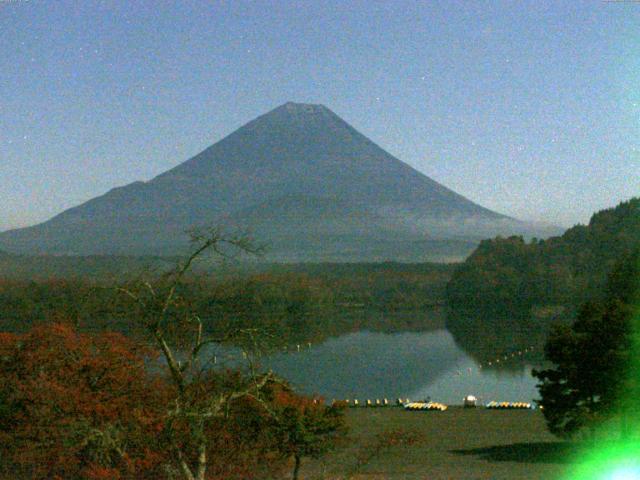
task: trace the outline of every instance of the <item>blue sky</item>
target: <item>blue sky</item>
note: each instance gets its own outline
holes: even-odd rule
[[[480,1],[468,2],[238,1],[0,0],[0,230],[36,223],[113,188],[137,180],[146,180],[188,159],[248,121],[286,101],[323,103],[388,151],[429,176],[486,207],[523,219],[540,220],[567,226],[588,220],[591,213],[640,193],[640,1]]]

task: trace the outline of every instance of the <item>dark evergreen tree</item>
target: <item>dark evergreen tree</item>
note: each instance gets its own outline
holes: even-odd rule
[[[640,272],[640,250],[622,259],[609,276],[606,296],[601,300],[584,303],[573,326],[559,326],[554,329],[545,347],[546,359],[555,364],[553,368],[533,372],[540,381],[539,389],[544,414],[551,432],[563,436],[569,436],[586,427],[592,428],[614,416],[622,418],[623,434],[631,417],[637,416],[636,400],[640,392],[638,383],[635,379],[638,375],[639,334],[638,299]]]

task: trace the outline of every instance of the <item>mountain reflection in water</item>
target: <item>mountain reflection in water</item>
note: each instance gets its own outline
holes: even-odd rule
[[[524,366],[518,371],[490,371],[478,368],[478,364],[459,348],[448,331],[441,329],[435,331],[415,333],[411,332],[387,334],[364,331],[346,334],[326,341],[322,344],[302,347],[300,352],[290,353],[280,353],[265,357],[260,362],[263,367],[270,368],[287,379],[299,390],[308,394],[318,394],[329,400],[334,399],[358,398],[361,402],[367,399],[386,398],[393,400],[398,397],[416,399],[430,397],[434,400],[450,403],[460,403],[465,395],[474,394],[484,403],[491,400],[530,401],[537,397],[535,381],[531,376],[529,367]]]

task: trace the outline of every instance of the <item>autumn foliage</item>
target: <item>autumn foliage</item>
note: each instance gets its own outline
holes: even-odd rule
[[[161,412],[168,392],[165,383],[147,372],[148,352],[118,333],[104,333],[96,336],[76,332],[71,326],[59,323],[36,327],[24,335],[0,334],[0,409],[1,415],[0,430],[4,468],[24,478],[89,478],[154,478],[163,460],[163,449],[154,438],[163,428]]]
[[[116,480],[182,478],[175,464],[171,443],[178,441],[184,452],[190,452],[198,442],[185,422],[170,418],[174,387],[149,349],[118,333],[81,333],[67,323],[54,323],[37,326],[25,334],[0,333],[0,478]],[[288,467],[288,457],[317,456],[332,446],[342,424],[341,412],[309,398],[298,396],[283,382],[273,382],[266,387],[260,400],[247,396],[227,405],[225,414],[210,419],[203,433],[208,439],[207,479],[243,479],[280,477]],[[194,402],[205,401],[210,396],[238,389],[246,380],[240,371],[209,371],[192,383],[186,396]]]
[[[251,349],[242,349],[248,362],[244,370],[221,370],[212,366],[206,354],[207,347],[229,338],[225,328],[206,328],[185,281],[195,261],[208,251],[227,259],[229,249],[254,255],[260,250],[243,234],[226,234],[216,227],[192,233],[193,252],[160,277],[135,279],[117,287],[109,305],[99,302],[108,318],[121,316],[130,337],[98,329],[99,334],[76,330],[82,315],[64,307],[52,309],[55,315],[45,317],[54,323],[37,323],[28,333],[0,335],[0,475],[9,478],[42,479],[176,479],[193,480],[275,478],[292,454],[296,457],[296,473],[302,456],[316,456],[328,449],[329,441],[340,425],[337,410],[298,398],[272,371],[260,372],[252,356],[258,341],[258,328],[232,327],[233,336],[250,340]]]

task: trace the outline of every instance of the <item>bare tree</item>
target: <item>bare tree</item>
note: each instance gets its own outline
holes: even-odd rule
[[[208,345],[226,341],[230,332],[219,332],[215,337],[205,334],[202,320],[180,294],[179,290],[195,263],[211,252],[218,259],[229,259],[241,254],[257,255],[263,250],[245,234],[225,234],[220,228],[192,233],[193,248],[191,254],[170,271],[153,281],[140,279],[120,287],[119,291],[134,302],[136,320],[149,336],[161,355],[174,389],[173,397],[167,413],[165,433],[174,463],[173,469],[185,480],[205,480],[208,462],[208,448],[207,423],[224,416],[231,402],[243,397],[252,397],[268,408],[260,394],[268,384],[277,380],[271,372],[258,374],[249,355],[245,355],[249,362],[249,374],[240,376],[232,384],[214,385],[202,380],[206,375],[206,362],[202,358]],[[241,334],[250,340],[254,340],[255,332],[246,330],[235,334]],[[185,428],[189,440],[186,446],[183,440]]]

